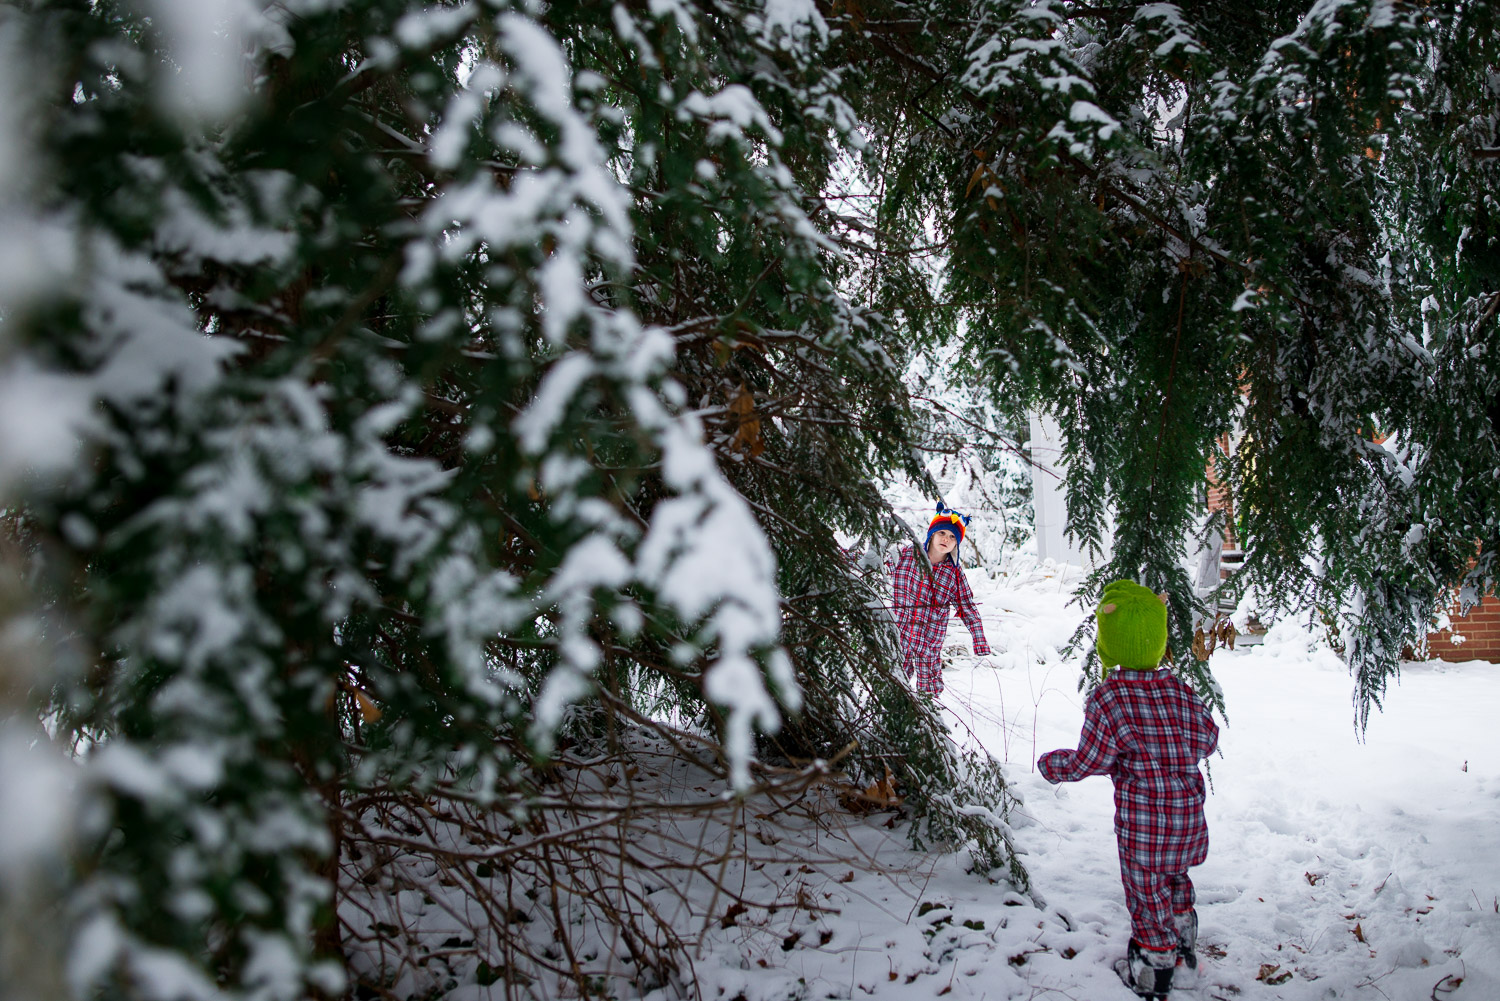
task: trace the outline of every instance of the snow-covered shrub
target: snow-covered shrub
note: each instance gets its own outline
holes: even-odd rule
[[[874,476],[911,463],[912,418],[900,388],[900,344],[888,319],[844,293],[855,271],[838,228],[812,204],[831,168],[858,148],[857,119],[822,56],[832,33],[813,5],[734,9],[712,1],[649,6],[388,0],[103,3],[0,9],[0,42],[33,62],[5,61],[0,109],[0,490],[9,499],[4,572],[26,582],[30,600],[0,610],[41,669],[5,692],[5,707],[74,751],[79,800],[73,876],[55,891],[73,959],[27,978],[83,997],[292,999],[390,987],[353,958],[411,945],[386,927],[351,917],[350,850],[443,798],[520,826],[554,803],[545,764],[561,743],[616,739],[623,725],[681,720],[723,790],[743,793],[767,781],[755,742],[795,717],[801,750],[881,734],[843,764],[856,775],[916,747],[923,765],[904,779],[913,807],[981,845],[987,863],[1012,863],[1003,823],[967,821],[941,798],[964,777],[936,719],[869,722],[878,698],[900,698],[878,611],[848,598],[853,572],[835,556],[834,529],[869,537],[890,527]],[[986,808],[1004,813],[996,772]]]

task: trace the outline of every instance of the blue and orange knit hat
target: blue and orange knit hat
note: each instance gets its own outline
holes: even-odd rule
[[[936,510],[936,514],[929,526],[925,542],[930,545],[933,534],[938,531],[945,530],[954,533],[960,546],[965,536],[966,527],[972,516],[962,516],[957,512],[947,507],[943,502],[939,501]],[[956,561],[958,550],[957,545],[953,553]]]

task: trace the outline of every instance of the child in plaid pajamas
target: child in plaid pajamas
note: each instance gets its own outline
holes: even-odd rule
[[[1075,781],[1091,775],[1110,774],[1115,786],[1115,822],[1122,881],[1133,932],[1125,962],[1116,965],[1123,979],[1142,997],[1164,999],[1178,963],[1195,969],[1197,925],[1194,888],[1186,870],[1205,861],[1209,837],[1204,817],[1205,785],[1197,763],[1216,749],[1219,731],[1203,703],[1187,685],[1158,666],[1166,647],[1166,606],[1159,596],[1131,581],[1116,581],[1106,587],[1097,614],[1097,650],[1106,670],[1106,680],[1089,695],[1078,749],[1049,751],[1037,763],[1048,782]]]
[[[915,676],[915,686],[919,692],[937,695],[943,691],[941,653],[948,622],[955,608],[970,632],[975,656],[985,656],[990,652],[970,588],[957,560],[957,551],[965,532],[966,520],[939,502],[937,515],[928,528],[926,551],[932,569],[930,577],[920,563],[913,545],[905,547],[892,568],[894,591],[893,614],[900,633],[904,670],[908,678]]]

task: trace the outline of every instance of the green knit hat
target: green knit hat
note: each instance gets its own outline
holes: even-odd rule
[[[1097,651],[1106,671],[1116,666],[1137,670],[1153,670],[1159,665],[1166,651],[1167,633],[1167,609],[1162,599],[1149,589],[1130,580],[1116,580],[1105,586],[1096,615],[1097,627]]]

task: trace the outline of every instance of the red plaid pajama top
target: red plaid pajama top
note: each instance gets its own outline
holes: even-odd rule
[[[950,557],[935,566],[930,581],[922,566],[912,545],[903,548],[893,568],[893,616],[899,630],[903,654],[903,668],[908,676],[915,674],[918,690],[941,692],[941,653],[948,622],[955,610],[970,632],[975,656],[983,656],[990,652],[973,596],[962,570]]]
[[[1205,861],[1209,837],[1204,817],[1205,785],[1197,764],[1217,747],[1218,729],[1205,705],[1187,685],[1165,670],[1139,671],[1120,668],[1090,694],[1085,707],[1085,719],[1077,750],[1052,750],[1038,760],[1039,769],[1047,782],[1075,781],[1091,775],[1110,774],[1115,786],[1115,829],[1121,853],[1143,870],[1176,874]]]

